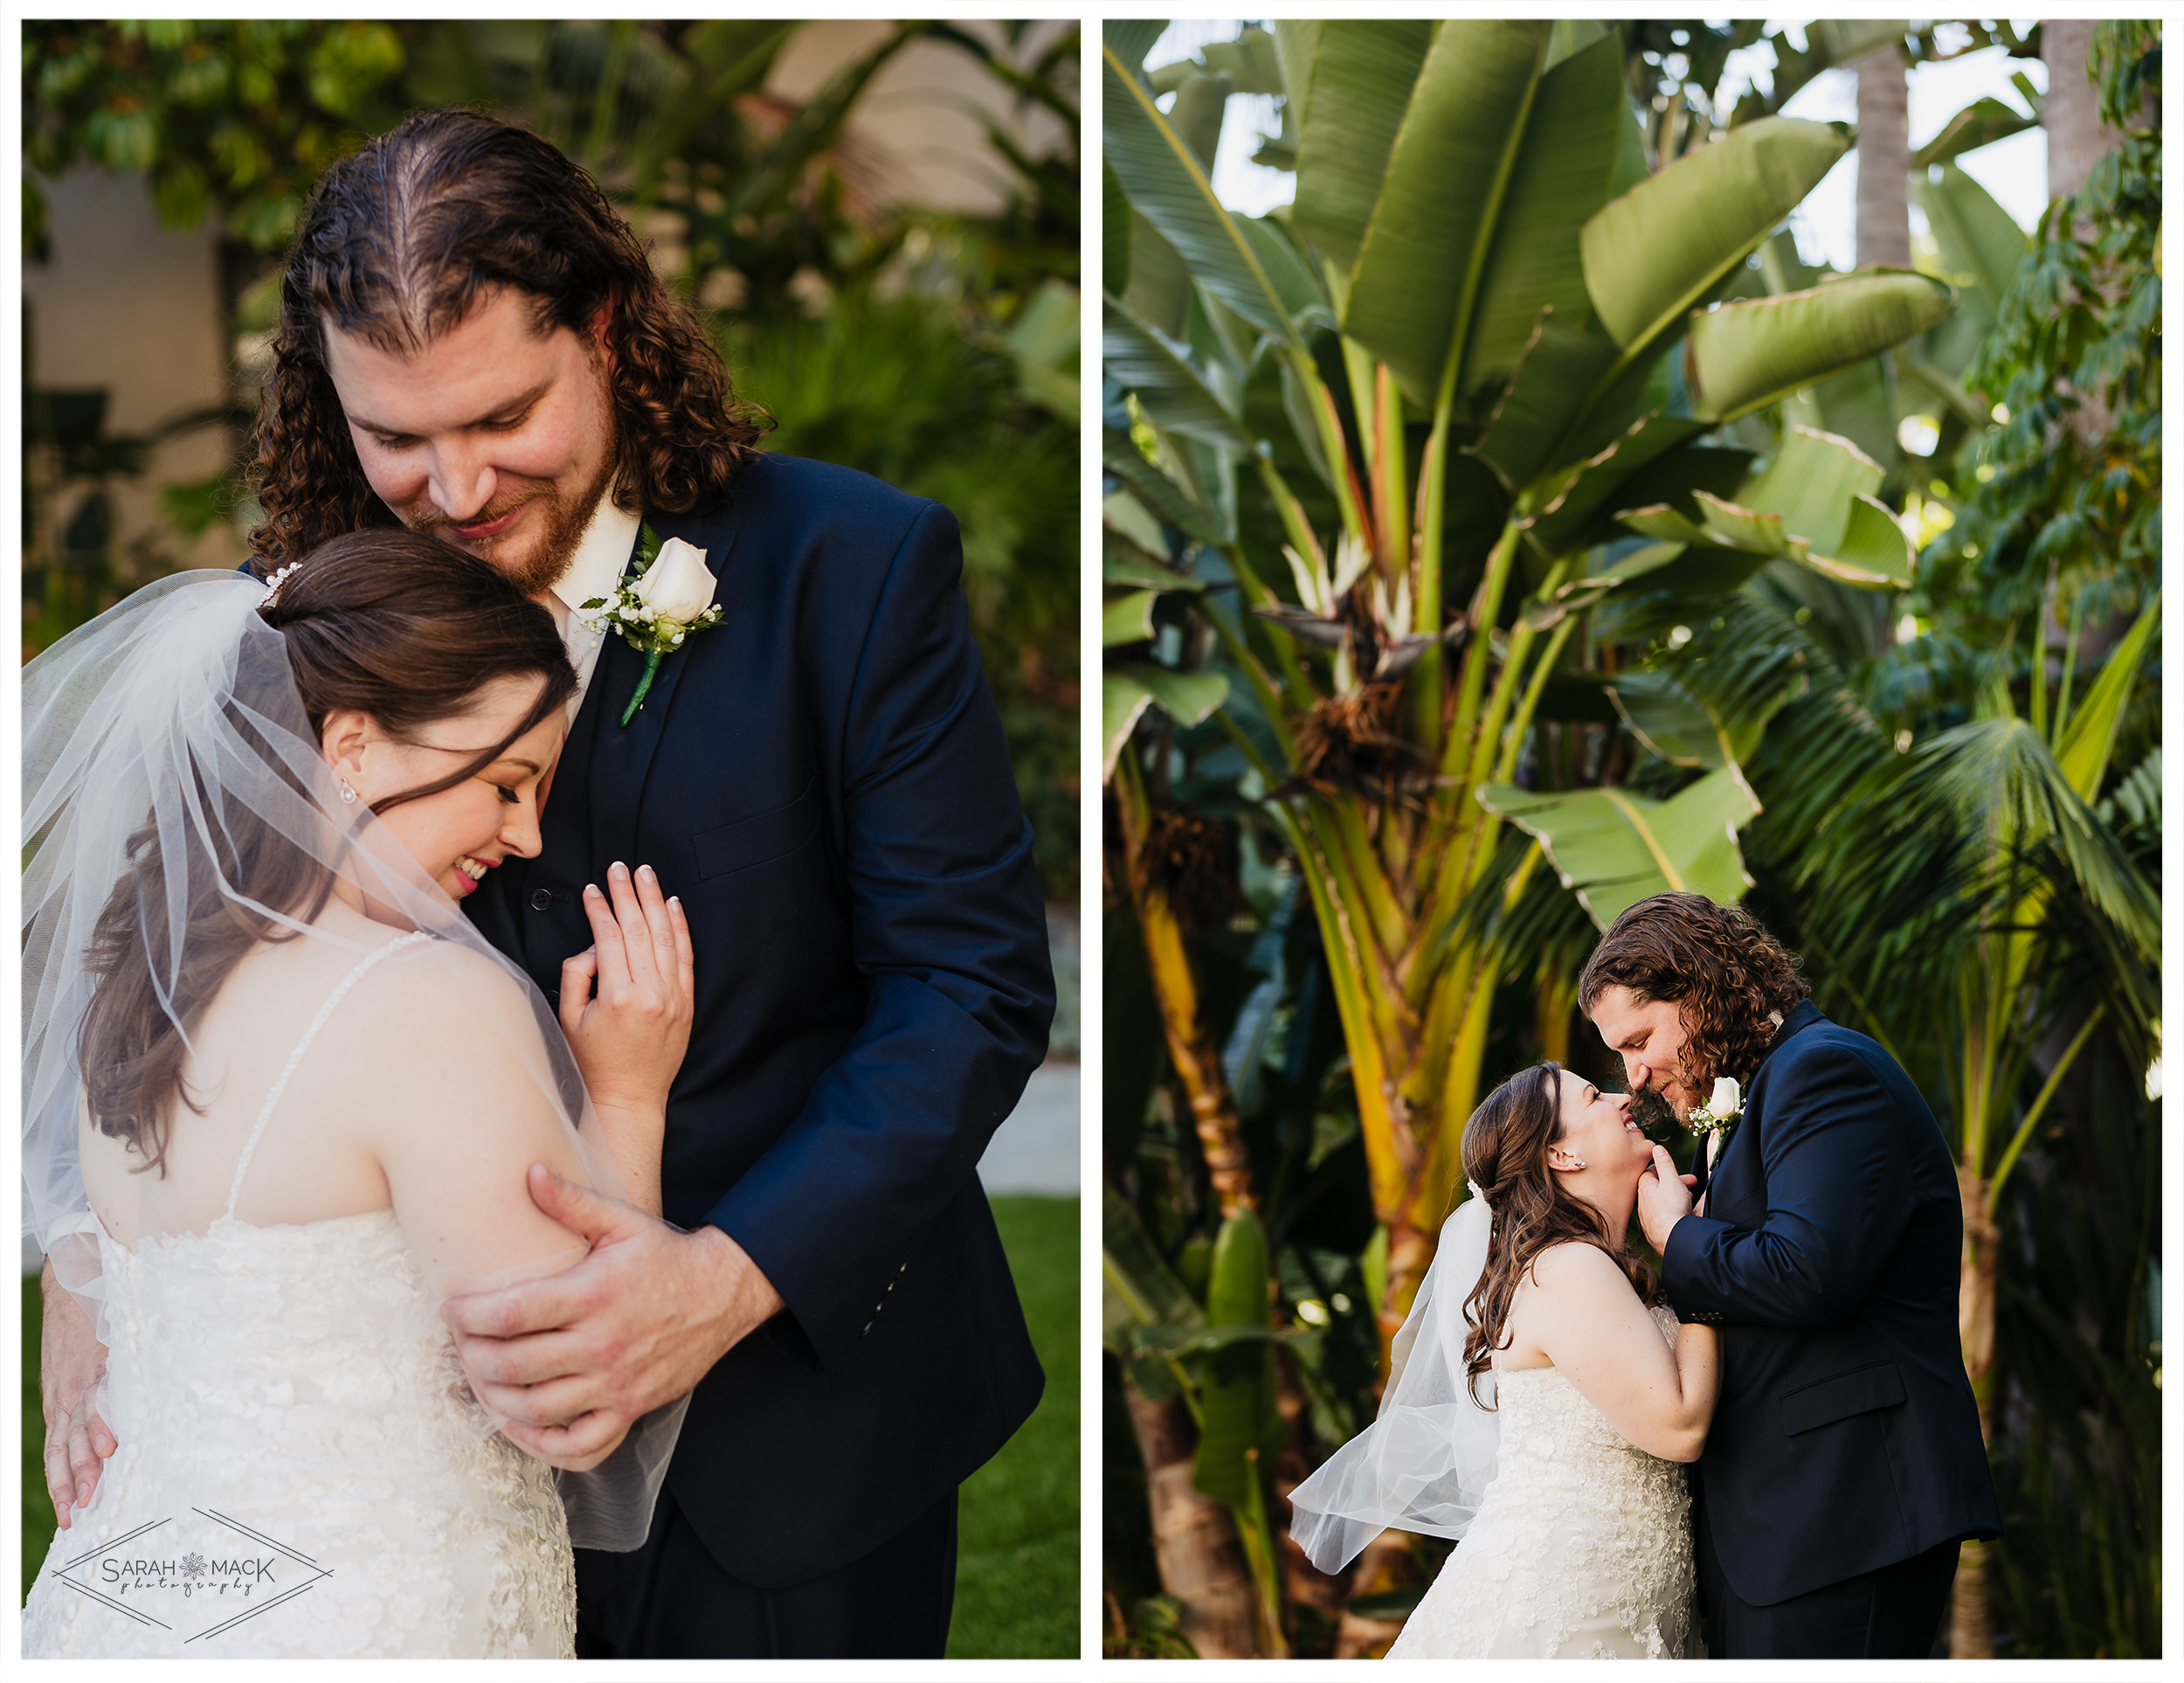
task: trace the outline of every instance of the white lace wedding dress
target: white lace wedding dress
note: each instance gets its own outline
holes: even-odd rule
[[[119,1440],[91,1509],[57,1535],[24,1612],[24,1657],[174,1656],[222,1659],[372,1657],[573,1658],[575,1583],[566,1518],[549,1470],[488,1427],[392,1209],[290,1225],[248,1226],[232,1213],[255,1147],[287,1077],[273,1090],[237,1167],[225,1212],[201,1233],[147,1236],[134,1252],[98,1233],[108,1292],[107,1420]]]
[[[1625,1439],[1558,1369],[1552,1366],[1496,1372],[1500,1432],[1497,1469],[1470,1527],[1389,1649],[1388,1659],[1575,1658],[1696,1658],[1700,1652],[1687,1491],[1683,1466],[1649,1455]],[[1666,1306],[1655,1306],[1653,1318],[1672,1344],[1676,1323]]]

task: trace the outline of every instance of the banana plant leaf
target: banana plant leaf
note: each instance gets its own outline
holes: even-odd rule
[[[1712,715],[1697,698],[1667,673],[1641,670],[1621,675],[1607,689],[1617,711],[1644,748],[1670,763],[1694,768],[1717,769],[1731,761],[1740,761],[1757,745],[1758,731],[1751,731],[1749,741],[1733,740],[1724,722]]]
[[[1603,326],[1625,350],[1648,343],[1671,329],[1787,218],[1853,144],[1849,125],[1770,117],[1728,130],[1723,140],[1698,149],[1607,204],[1584,225],[1580,251],[1587,288]]]
[[[1118,756],[1146,706],[1157,703],[1181,724],[1194,725],[1211,717],[1227,697],[1230,684],[1224,675],[1215,672],[1180,672],[1146,662],[1128,662],[1102,672],[1102,778],[1112,777]]]
[[[1102,427],[1102,461],[1158,520],[1201,542],[1220,544],[1230,535],[1216,515],[1167,474],[1146,461],[1129,435],[1112,427]]]
[[[1542,558],[1556,559],[1577,548],[1596,520],[1618,506],[1617,491],[1639,472],[1701,435],[1706,429],[1699,421],[1656,411],[1649,411],[1597,453],[1575,466],[1536,481],[1519,499],[1520,523],[1529,543]]]
[[[1513,493],[1523,489],[1550,466],[1550,455],[1561,438],[1577,404],[1613,366],[1618,353],[1613,343],[1556,315],[1552,305],[1541,311],[1528,341],[1517,353],[1514,374],[1487,422],[1486,432],[1470,449]]]
[[[1952,163],[1943,166],[1936,181],[1924,170],[1911,177],[1911,191],[1939,246],[1944,271],[1959,288],[1977,294],[1990,311],[2001,302],[2024,256],[2032,249],[2031,239],[1982,185]]]
[[[1176,572],[1109,525],[1103,529],[1102,583],[1109,586],[1131,587],[1151,592],[1178,591],[1195,594],[1205,591],[1204,581]]]
[[[1543,66],[1550,26],[1546,20],[1456,19],[1443,23],[1419,71],[1351,274],[1342,329],[1387,364],[1408,398],[1423,407],[1432,406],[1453,336],[1473,298],[1515,165]]]
[[[1161,592],[1158,588],[1134,590],[1107,601],[1102,607],[1102,647],[1116,647],[1150,641],[1155,635],[1151,612]]]
[[[1673,890],[1693,890],[1724,904],[1739,899],[1752,881],[1745,870],[1736,834],[1760,811],[1760,804],[1735,764],[1710,772],[1663,803],[1621,788],[1592,788],[1558,793],[1529,792],[1509,785],[1489,785],[1478,791],[1481,805],[1538,840],[1564,886],[1572,890],[1595,924],[1604,931],[1622,911],[1651,895]]]
[[[1201,1386],[1201,1431],[1193,1469],[1193,1486],[1241,1511],[1254,1506],[1253,1482],[1270,1469],[1282,1444],[1282,1425],[1274,1395],[1271,1345],[1253,1340],[1238,1341],[1206,1358]],[[1269,1257],[1264,1228],[1255,1212],[1246,1207],[1225,1221],[1215,1240],[1206,1316],[1210,1331],[1269,1329]]]
[[[1103,47],[1119,60],[1130,74],[1140,73],[1145,59],[1167,27],[1167,20],[1130,18],[1113,18],[1103,21],[1102,30]]]
[[[1163,1257],[1127,1201],[1111,1185],[1102,1181],[1102,1342],[1109,1350],[1121,1355],[1135,1348],[1137,1330],[1158,1327],[1190,1335],[1205,1330],[1206,1314]]]
[[[1526,601],[1522,610],[1523,619],[1536,631],[1548,630],[1572,613],[1587,611],[1620,586],[1664,567],[1685,552],[1684,544],[1664,543],[1641,546],[1612,563],[1561,585],[1543,600],[1536,597]]]
[[[1802,292],[1732,301],[1692,318],[1687,361],[1694,414],[1711,423],[1730,420],[1847,370],[1940,323],[1954,307],[1954,289],[1930,277],[1910,271],[1872,270]]]
[[[1238,94],[1251,95],[1282,95],[1285,90],[1281,59],[1273,37],[1263,29],[1248,28],[1234,41],[1209,43],[1200,49],[1199,56],[1209,73],[1228,75]]]
[[[1151,87],[1123,66],[1110,43],[1103,46],[1102,83],[1105,152],[1132,204],[1181,255],[1197,282],[1261,331],[1293,343],[1302,343],[1298,326],[1283,298],[1315,298],[1317,292],[1295,252],[1266,230],[1248,235],[1241,225],[1251,219],[1233,215],[1215,197],[1207,173],[1185,139],[1158,109]]]
[[[1165,555],[1168,551],[1159,523],[1138,496],[1129,491],[1116,491],[1102,501],[1103,541],[1109,545],[1123,544],[1151,558]]]
[[[1131,260],[1130,239],[1134,213],[1109,163],[1102,157],[1102,287],[1106,292],[1121,297],[1129,289]]]
[[[1427,20],[1337,19],[1309,25],[1278,24],[1293,101],[1298,111],[1298,168],[1292,220],[1299,233],[1346,271],[1353,264],[1371,220],[1390,153],[1436,26]],[[1310,48],[1296,45],[1306,27],[1312,32]]]
[[[1136,395],[1147,413],[1162,427],[1236,453],[1248,451],[1250,444],[1234,410],[1186,358],[1180,347],[1133,315],[1126,304],[1110,296],[1103,299],[1102,352],[1107,375]]]
[[[1670,763],[1710,769],[1751,764],[1772,720],[1795,693],[1800,693],[1813,668],[1801,646],[1781,637],[1772,609],[1747,595],[1727,600],[1697,638],[1648,668],[1618,675],[1608,686],[1616,710],[1645,745]]]
[[[1921,147],[1911,160],[1915,171],[1923,172],[1934,164],[1948,164],[1965,153],[2039,126],[2038,114],[2028,115],[1992,95],[1982,97],[1958,112],[1932,139]]]
[[[1747,482],[1733,501],[1701,490],[1692,493],[1701,516],[1696,523],[1666,504],[1625,511],[1620,517],[1626,528],[1658,540],[1788,558],[1848,584],[1874,589],[1907,589],[1917,558],[1910,539],[1890,510],[1873,497],[1883,470],[1847,440],[1793,426],[1767,470]]]
[[[1556,62],[1552,45],[1500,211],[1466,337],[1458,390],[1467,394],[1508,373],[1528,343],[1542,308],[1553,309],[1565,327],[1584,328],[1592,322],[1593,305],[1586,287],[1579,237],[1585,220],[1607,202],[1614,182],[1625,101],[1621,96],[1623,66],[1619,40],[1610,32]],[[1574,388],[1579,397],[1590,389],[1590,382]]]

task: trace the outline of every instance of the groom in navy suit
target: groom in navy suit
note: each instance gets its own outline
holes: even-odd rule
[[[1694,1483],[1696,1562],[1710,1654],[1729,1658],[1925,1658],[1932,1652],[1949,1600],[1960,1541],[2000,1535],[1999,1515],[1974,1400],[1961,1359],[1956,1321],[1962,1209],[1950,1153],[1931,1112],[1896,1061],[1873,1040],[1830,1022],[1813,1003],[1790,956],[1748,915],[1693,893],[1662,893],[1617,918],[1581,976],[1579,1002],[1625,1067],[1631,1091],[1686,1118],[1724,1075],[1740,1083],[1744,1108],[1707,1171],[1704,1215],[1663,1151],[1639,1188],[1638,1213],[1679,1319],[1721,1326],[1720,1395]]]
[[[594,1246],[566,1275],[450,1304],[449,1316],[480,1400],[527,1431],[578,1451],[685,1394],[693,1398],[645,1547],[632,1555],[578,1554],[578,1652],[591,1658],[941,1657],[953,1596],[956,1487],[1025,1421],[1043,1383],[975,1165],[1044,1053],[1054,992],[1030,838],[965,613],[958,532],[947,510],[846,469],[759,454],[715,350],[593,182],[549,144],[473,113],[422,113],[328,173],[308,210],[287,271],[259,443],[255,565],[268,573],[341,530],[397,522],[435,532],[496,564],[556,615],[583,686],[543,814],[542,856],[501,862],[467,904],[481,930],[556,998],[567,961],[591,944],[583,890],[643,863],[686,908],[696,948],[695,1025],[667,1112],[664,1225],[535,1172],[534,1199]],[[634,569],[643,527],[701,550],[722,617],[669,654],[632,716],[644,658],[575,613]]]

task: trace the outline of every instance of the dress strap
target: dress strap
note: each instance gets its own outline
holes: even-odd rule
[[[373,966],[392,952],[420,941],[434,938],[428,931],[418,931],[398,938],[371,952],[348,974],[327,999],[292,1052],[269,1091],[237,1163],[225,1215],[232,1220],[246,1170],[264,1132],[287,1086],[317,1035],[349,990]]]

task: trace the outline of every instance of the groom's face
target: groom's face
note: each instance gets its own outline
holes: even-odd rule
[[[326,362],[363,471],[373,489],[407,526],[435,534],[494,564],[529,594],[544,592],[566,570],[616,464],[604,309],[589,340],[560,325],[539,328],[534,298],[502,287],[422,349],[402,354],[328,328]]]
[[[1591,1015],[1606,1045],[1622,1059],[1629,1090],[1642,1120],[1652,1102],[1664,1103],[1681,1122],[1701,1098],[1690,1088],[1699,1079],[1697,1072],[1686,1071],[1682,1062],[1687,1035],[1677,1002],[1639,998],[1631,988],[1618,984],[1604,989],[1594,1002]]]

